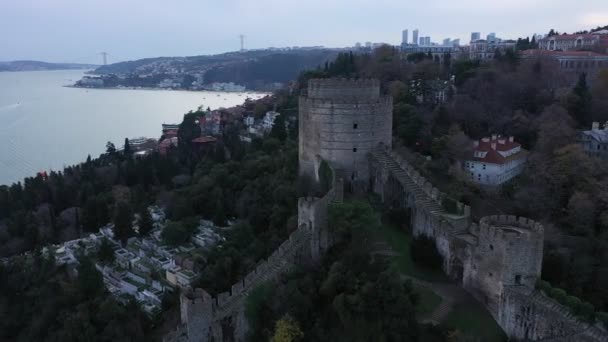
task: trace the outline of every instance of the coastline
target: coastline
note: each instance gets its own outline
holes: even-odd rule
[[[239,94],[266,95],[267,96],[272,94],[272,92],[268,92],[252,90],[238,91],[224,91],[208,90],[204,89],[200,90],[186,89],[161,88],[153,87],[128,87],[124,86],[114,87],[85,87],[73,85],[63,85],[63,87],[70,88],[84,89],[103,90],[142,90],[165,91],[176,91],[197,92],[220,93],[235,94]]]

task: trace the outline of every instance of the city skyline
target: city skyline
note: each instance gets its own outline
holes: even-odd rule
[[[433,42],[441,42],[444,38],[459,39],[465,45],[469,40],[471,32],[481,32],[483,37],[492,31],[504,39],[514,39],[548,32],[552,28],[560,32],[571,32],[608,24],[608,2],[591,0],[572,9],[571,2],[540,0],[531,1],[517,0],[504,4],[486,4],[468,0],[455,3],[439,0],[431,0],[421,4],[405,4],[398,1],[381,0],[373,2],[365,0],[350,2],[343,0],[324,2],[315,0],[294,4],[273,0],[248,1],[240,0],[221,2],[185,0],[176,5],[157,1],[132,0],[126,3],[117,0],[95,1],[85,4],[76,0],[57,0],[52,2],[37,0],[10,0],[0,4],[0,30],[10,33],[0,37],[0,61],[31,59],[52,62],[101,63],[100,51],[109,52],[108,62],[160,56],[185,56],[238,51],[240,47],[239,34],[245,34],[245,49],[274,47],[305,46],[347,47],[359,42],[382,42],[397,45],[401,43],[402,30],[408,29],[411,43],[414,29],[419,29],[419,37],[431,37]]]

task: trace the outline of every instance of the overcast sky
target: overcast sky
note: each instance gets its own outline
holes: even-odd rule
[[[323,45],[331,47],[353,46],[357,42],[383,42],[395,44],[400,42],[402,30],[418,28],[421,36],[429,35],[438,42],[447,37],[468,41],[472,31],[480,31],[483,36],[492,31],[502,38],[526,37],[534,33],[545,33],[550,29],[569,32],[608,24],[608,0],[320,0],[50,0],[0,0],[0,60],[30,59],[58,62],[100,63],[101,59],[96,53],[107,50],[110,62],[156,56],[179,56],[218,53],[237,50],[239,46],[238,34],[244,34],[246,48]]]

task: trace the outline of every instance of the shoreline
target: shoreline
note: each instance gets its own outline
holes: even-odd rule
[[[164,91],[175,91],[198,92],[220,93],[235,94],[241,94],[264,95],[268,96],[273,93],[271,92],[257,91],[253,90],[237,91],[224,91],[208,90],[176,89],[169,88],[143,87],[128,87],[124,86],[118,87],[85,87],[73,85],[63,85],[63,87],[70,88],[82,89],[105,90],[141,90]]]

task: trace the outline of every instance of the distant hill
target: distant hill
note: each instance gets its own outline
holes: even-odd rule
[[[93,69],[97,67],[97,65],[86,64],[64,63],[50,63],[38,61],[21,60],[23,61],[18,61],[0,62],[0,71],[28,71],[51,70],[81,69]]]
[[[239,52],[232,52],[215,55],[180,57],[157,57],[116,63],[99,67],[93,73],[102,76],[104,82],[101,87],[134,86],[163,88],[161,81],[166,80],[164,84],[172,84],[170,88],[185,89],[201,89],[215,82],[224,83],[230,82],[245,86],[249,89],[262,90],[269,90],[278,84],[283,84],[295,79],[301,71],[317,67],[334,58],[340,50],[336,49],[314,48],[301,48],[297,49],[270,49]]]

